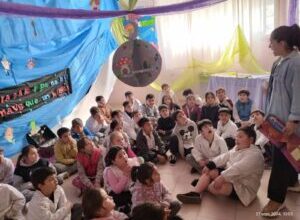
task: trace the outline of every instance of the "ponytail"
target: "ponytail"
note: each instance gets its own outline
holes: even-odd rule
[[[139,170],[139,166],[133,166],[131,172],[131,178],[133,182],[136,182],[137,180],[137,178]]]
[[[291,26],[281,26],[273,30],[273,31],[271,34],[271,39],[275,40],[278,42],[282,41],[286,42],[287,46],[289,50],[293,50],[296,48],[300,49],[300,29],[298,25],[296,24],[295,24]]]
[[[147,162],[139,166],[135,166],[132,168],[131,175],[132,181],[136,182],[138,180],[140,183],[145,184],[146,184],[146,181],[152,178],[153,170],[154,170],[154,166],[151,162]]]
[[[299,51],[300,49],[300,27],[296,24],[295,24],[290,27],[291,31],[291,37],[292,43],[292,47],[294,48],[296,47]]]

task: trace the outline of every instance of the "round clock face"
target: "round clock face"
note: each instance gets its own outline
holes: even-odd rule
[[[155,47],[149,43],[144,41],[135,39],[136,40],[131,40],[122,44],[116,51],[113,58],[113,64],[112,68],[114,73],[117,77],[120,80],[124,83],[134,87],[143,87],[148,85],[154,81],[158,76],[161,70],[162,61],[161,57],[159,53]]]

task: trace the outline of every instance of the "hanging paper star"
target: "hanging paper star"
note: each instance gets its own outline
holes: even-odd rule
[[[35,62],[33,58],[29,58],[31,59],[28,59],[27,64],[27,68],[29,69],[33,69],[35,66]]]
[[[7,56],[4,56],[1,61],[1,63],[3,67],[3,68],[7,75],[8,75],[10,70],[11,64],[9,61],[6,57]]]
[[[10,143],[14,144],[15,142],[13,131],[13,128],[9,127],[8,127],[5,132],[5,139]]]

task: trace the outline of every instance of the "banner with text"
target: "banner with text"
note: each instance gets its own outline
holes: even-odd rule
[[[64,70],[30,81],[23,83],[19,85],[7,88],[0,89],[0,123],[13,119],[33,110],[38,108],[56,99],[61,97],[66,96],[72,93],[71,83],[69,69],[64,69]]]

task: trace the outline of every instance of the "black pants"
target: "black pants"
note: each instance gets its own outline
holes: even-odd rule
[[[179,141],[176,135],[172,135],[174,136],[171,136],[170,141],[170,152],[174,155],[178,157],[180,155],[179,150]],[[184,147],[184,154],[185,158],[188,154],[190,154],[192,150],[192,148],[186,149]]]
[[[126,214],[130,213],[131,209],[132,201],[131,203],[131,198],[132,196],[130,191],[124,191],[118,194],[117,194],[112,191],[108,194],[111,196],[112,196],[114,201],[116,205],[117,210],[125,213]]]
[[[77,203],[75,203],[72,208],[71,211],[71,220],[82,220],[83,218],[83,214],[82,205]]]
[[[283,203],[285,199],[287,192],[287,188],[290,186],[294,186],[298,180],[298,174],[282,153],[281,150],[276,147],[273,147],[273,156],[272,158],[273,160],[271,173],[268,186],[268,197],[269,199],[279,203]]]
[[[227,145],[229,151],[230,150],[235,146],[235,139],[231,137],[227,137],[229,138],[225,138],[225,141]]]

